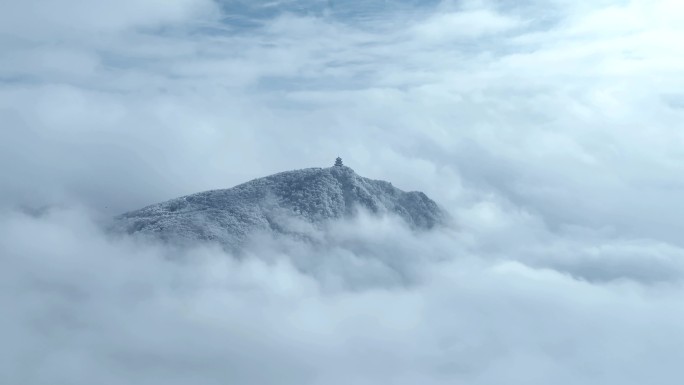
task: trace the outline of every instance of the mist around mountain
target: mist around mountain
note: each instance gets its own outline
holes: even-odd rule
[[[177,198],[118,216],[111,227],[114,231],[164,240],[176,244],[190,244],[200,242],[216,242],[228,249],[237,251],[256,234],[265,232],[276,236],[286,236],[314,241],[310,231],[325,229],[334,220],[351,218],[363,212],[376,216],[396,216],[412,230],[425,231],[448,224],[448,214],[422,192],[406,192],[395,187],[389,182],[364,178],[338,160],[337,165],[327,168],[312,168],[284,172],[253,180],[229,189],[207,191]]]
[[[681,385],[684,356],[684,111],[684,75],[680,41],[684,40],[684,1],[667,0],[540,1],[468,0],[24,0],[0,2],[0,283],[0,384],[18,385]],[[422,227],[421,217],[383,185],[355,179],[349,192],[327,169],[294,173],[302,188],[286,185],[286,176],[273,176],[222,192],[200,193],[116,219],[120,232],[102,231],[116,215],[186,194],[234,186],[254,178],[307,165],[328,165],[328,157],[340,150],[361,175],[367,169],[398,186],[424,191],[450,214],[457,226]],[[227,215],[225,198],[232,193],[240,204]],[[238,254],[224,244],[244,243]]]

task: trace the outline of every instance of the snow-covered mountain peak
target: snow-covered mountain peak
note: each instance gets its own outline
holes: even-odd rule
[[[375,215],[394,215],[399,217],[415,230],[427,230],[444,223],[447,216],[436,203],[420,192],[404,192],[388,182],[361,177],[350,168],[341,164],[326,168],[312,168],[283,172],[250,181],[228,189],[207,191],[170,200],[121,215],[115,218],[114,229],[132,234],[145,235],[176,242],[215,241],[230,248],[238,248],[252,233],[269,230],[283,235],[297,231],[287,227],[292,218],[316,226],[323,226],[330,221],[353,216],[361,209]]]

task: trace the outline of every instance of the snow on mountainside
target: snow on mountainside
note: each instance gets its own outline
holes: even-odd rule
[[[182,197],[117,216],[113,226],[116,231],[149,236],[175,242],[216,241],[229,248],[238,248],[254,231],[271,231],[282,234],[297,234],[297,222],[317,226],[330,220],[351,216],[360,209],[376,214],[391,214],[399,216],[413,229],[430,229],[445,222],[447,216],[436,203],[421,192],[405,192],[392,186],[389,182],[368,179],[358,175],[349,167],[339,165],[328,168],[313,168],[284,172],[253,180],[229,189],[208,191]]]

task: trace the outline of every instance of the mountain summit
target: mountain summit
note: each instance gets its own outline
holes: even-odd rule
[[[338,159],[335,166],[328,168],[313,168],[284,172],[253,180],[229,189],[207,191],[178,198],[115,217],[114,229],[132,234],[140,234],[175,242],[215,241],[230,248],[236,248],[246,241],[250,234],[257,231],[271,231],[283,234],[297,233],[297,222],[319,226],[331,220],[352,216],[362,209],[376,215],[390,214],[400,217],[413,229],[429,229],[444,223],[447,216],[436,203],[421,192],[405,192],[384,181],[367,179],[358,175]]]

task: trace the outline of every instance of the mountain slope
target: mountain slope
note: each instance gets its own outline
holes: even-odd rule
[[[230,248],[238,248],[254,231],[271,231],[279,233],[297,234],[298,223],[319,225],[331,220],[351,216],[360,208],[376,214],[393,214],[399,216],[413,229],[429,229],[444,222],[447,216],[436,203],[420,192],[405,192],[394,187],[388,182],[363,178],[347,166],[335,166],[328,168],[314,168],[284,172],[251,181],[229,189],[208,191],[178,198],[115,217],[114,229],[132,234],[140,234],[175,242],[216,241]]]

